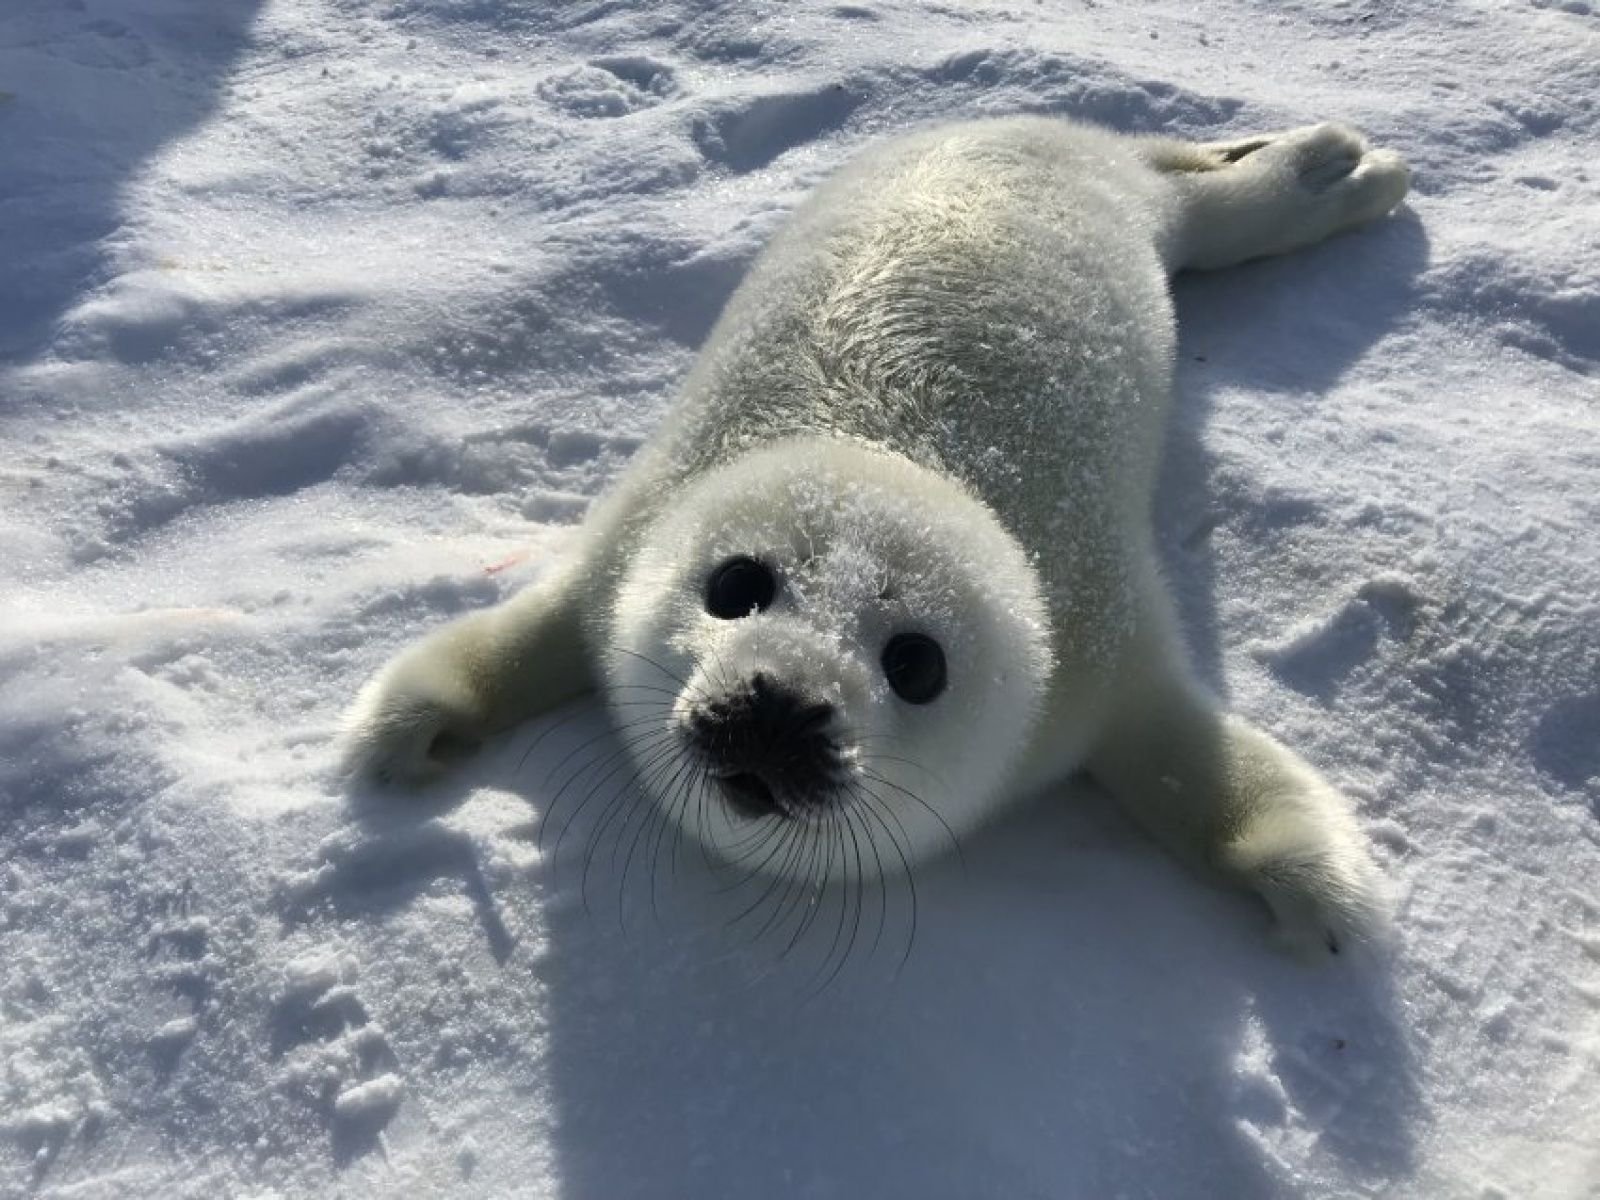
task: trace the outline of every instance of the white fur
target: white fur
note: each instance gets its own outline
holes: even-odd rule
[[[1212,703],[1193,682],[1152,550],[1149,511],[1169,395],[1174,336],[1166,276],[1181,267],[1216,267],[1305,245],[1388,212],[1407,190],[1404,164],[1333,124],[1214,146],[1125,138],[1058,120],[1019,118],[928,130],[882,145],[844,169],[798,211],[729,303],[663,428],[589,520],[575,561],[502,607],[447,628],[399,658],[362,693],[348,726],[347,763],[363,775],[426,778],[482,737],[596,685],[617,705],[628,689],[683,688],[660,718],[669,737],[691,696],[750,669],[779,670],[836,700],[850,736],[893,733],[912,766],[878,768],[959,832],[998,808],[1002,800],[1087,767],[1164,844],[1263,895],[1292,947],[1317,954],[1374,928],[1382,908],[1375,874],[1348,804],[1301,759]],[[928,706],[906,706],[887,694],[876,662],[884,637],[908,625],[936,631],[951,657],[950,691]],[[700,610],[705,573],[726,553],[764,553],[785,572],[785,602],[748,619],[714,622]],[[725,853],[738,831],[724,811],[702,802],[689,827]],[[890,840],[898,793],[884,790],[877,828]],[[641,778],[671,805],[689,794],[654,782],[641,761]],[[932,852],[936,836],[906,833],[911,855]],[[875,585],[887,576],[901,607],[890,612]]]
[[[753,450],[687,486],[637,549],[619,586],[604,674],[619,726],[640,717],[641,696],[682,681],[679,706],[762,671],[835,706],[852,745],[847,757],[869,791],[857,795],[865,833],[887,839],[890,815],[874,807],[874,799],[895,814],[894,834],[907,858],[925,858],[993,812],[1030,739],[1052,662],[1048,622],[1036,579],[1021,548],[980,501],[942,476],[853,442],[800,439]],[[928,633],[943,645],[951,677],[961,682],[952,702],[913,707],[895,698],[877,660],[891,634],[908,629]],[[716,564],[735,554],[752,554],[782,571],[783,589],[771,609],[738,621],[717,620],[703,611],[703,581]],[[668,813],[727,856],[753,832],[700,789],[682,789]],[[819,877],[857,875],[861,867],[841,854],[819,856],[811,873]],[[938,820],[909,800],[914,794],[938,812]],[[837,832],[822,824],[814,832],[823,839]],[[648,662],[632,649],[648,647]]]

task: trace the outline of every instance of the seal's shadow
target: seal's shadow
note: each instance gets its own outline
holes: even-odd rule
[[[539,917],[547,948],[538,969],[550,1006],[546,1073],[555,1106],[558,1173],[569,1196],[1062,1196],[1263,1197],[1280,1195],[1287,1181],[1270,1171],[1272,1145],[1315,1138],[1357,1178],[1403,1175],[1411,1154],[1409,1065],[1374,963],[1302,968],[1265,948],[1266,914],[1253,901],[1205,886],[1152,846],[1089,787],[1042,797],[966,843],[962,856],[917,872],[915,930],[903,886],[892,896],[881,935],[871,894],[850,940],[856,947],[842,971],[819,987],[815,963],[841,927],[827,898],[796,950],[786,925],[742,923],[745,901],[691,851],[654,853],[630,835],[619,788],[571,792],[544,831],[547,850]],[[516,776],[537,804],[557,786],[548,773],[567,751],[556,745],[532,755]],[[604,715],[589,708],[564,735],[571,746],[604,732]]]
[[[1391,331],[1415,303],[1416,280],[1428,261],[1428,242],[1421,222],[1406,208],[1390,218],[1292,254],[1214,272],[1181,274],[1174,283],[1179,333],[1175,396],[1156,508],[1156,523],[1167,576],[1178,597],[1190,648],[1208,684],[1225,696],[1217,611],[1219,593],[1209,541],[1217,528],[1232,519],[1250,525],[1254,533],[1269,534],[1307,516],[1293,498],[1275,497],[1249,511],[1235,512],[1219,494],[1217,456],[1208,450],[1207,430],[1236,420],[1216,398],[1234,388],[1279,397],[1285,421],[1330,402],[1326,394],[1380,337]]]

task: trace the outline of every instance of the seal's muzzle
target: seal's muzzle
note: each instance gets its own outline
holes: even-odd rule
[[[828,728],[836,714],[833,704],[811,698],[758,672],[744,683],[693,708],[687,720],[688,739],[707,762],[731,808],[750,818],[770,815],[793,816],[805,808],[823,806],[838,783],[841,762],[838,747]]]

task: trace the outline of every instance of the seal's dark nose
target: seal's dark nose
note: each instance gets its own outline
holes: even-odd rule
[[[732,807],[746,815],[792,815],[798,808],[824,803],[839,766],[838,750],[827,730],[835,711],[833,704],[809,698],[795,689],[757,673],[743,686],[698,707],[688,721],[691,740],[709,761]]]

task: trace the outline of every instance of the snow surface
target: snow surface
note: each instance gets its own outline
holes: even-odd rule
[[[0,1196],[1130,1197],[1600,1197],[1600,11],[1587,1],[1185,3],[640,0],[5,0],[0,23]],[[868,138],[936,118],[1023,111],[1075,114],[1125,129],[1214,139],[1339,117],[1410,157],[1416,194],[1394,220],[1291,258],[1180,282],[1181,397],[1159,517],[1198,655],[1235,705],[1320,763],[1357,801],[1398,899],[1393,956],[1309,970],[1270,952],[1257,906],[1187,877],[1093,794],[1049,797],[918,876],[915,939],[905,889],[871,900],[848,968],[824,987],[773,932],[726,920],[691,855],[648,887],[623,838],[539,838],[539,817],[607,740],[592,707],[507,738],[451,790],[402,803],[346,802],[331,775],[331,731],[359,682],[411,637],[526,582],[649,432],[733,283],[783,216],[816,180]]]

